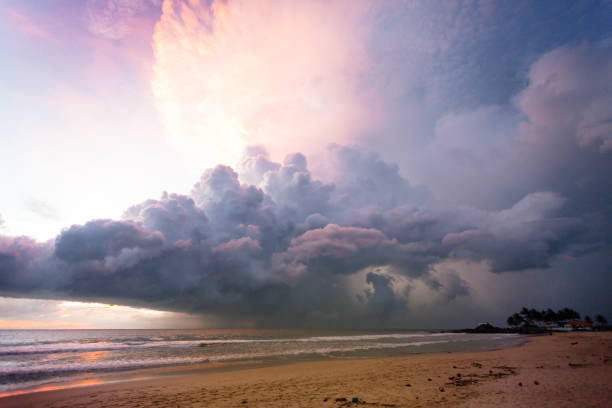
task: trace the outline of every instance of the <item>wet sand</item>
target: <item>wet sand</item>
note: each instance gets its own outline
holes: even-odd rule
[[[550,336],[530,337],[523,346],[488,352],[423,354],[389,358],[308,362],[268,367],[232,366],[225,370],[211,370],[210,366],[137,371],[116,378],[150,378],[33,393],[0,398],[0,407],[310,407],[368,406],[379,407],[612,407],[612,332],[601,333],[561,333]],[[151,377],[160,374],[167,374],[162,378]],[[359,398],[357,403],[351,402],[354,397]]]

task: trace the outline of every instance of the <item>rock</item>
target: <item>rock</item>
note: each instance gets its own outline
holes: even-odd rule
[[[539,383],[536,379],[534,382],[535,385],[539,385]]]
[[[242,404],[246,404],[247,402],[247,400],[242,400],[241,402]]]
[[[445,389],[443,387],[439,387],[439,391],[441,392],[445,392]]]
[[[407,387],[411,387],[411,385],[412,384],[408,383],[404,385]]]
[[[359,398],[357,397],[353,397],[351,401],[351,402],[355,403],[359,402]]]
[[[524,386],[523,385],[522,382],[519,382],[518,385],[520,387]]]
[[[456,377],[461,377],[461,373],[457,373]]]
[[[342,397],[340,398],[336,398],[335,401],[338,402],[346,402],[347,400],[346,398]]]
[[[458,367],[454,366],[452,368],[456,369]]]
[[[432,379],[430,378],[428,378],[427,381],[432,381]]]
[[[482,364],[475,362],[474,361],[471,365],[472,367],[481,368],[482,368]]]
[[[326,398],[323,399],[324,402],[327,402],[328,400],[327,396]]]
[[[571,342],[571,345],[575,345],[579,343],[576,341],[575,342]]]

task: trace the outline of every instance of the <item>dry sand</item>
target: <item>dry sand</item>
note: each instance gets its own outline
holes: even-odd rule
[[[168,377],[89,386],[0,398],[0,407],[326,407],[352,406],[399,407],[612,407],[612,333],[561,333],[550,336],[531,337],[523,346],[489,352],[424,354],[390,358],[312,362],[278,366],[252,368],[244,367],[220,372],[198,367]],[[177,373],[179,369],[150,371],[149,373]],[[351,403],[353,397],[359,397],[359,403]],[[141,376],[147,372],[131,373]]]

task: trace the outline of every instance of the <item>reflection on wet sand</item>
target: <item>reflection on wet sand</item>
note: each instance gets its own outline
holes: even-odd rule
[[[89,386],[98,384],[102,381],[99,379],[85,379],[87,380],[82,380],[68,383],[64,383],[55,385],[47,385],[29,389],[12,391],[0,393],[0,398],[11,396],[33,393],[47,391],[62,390],[60,389],[79,387]]]

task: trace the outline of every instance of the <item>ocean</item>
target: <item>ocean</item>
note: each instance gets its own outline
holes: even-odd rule
[[[365,358],[404,355],[410,353],[487,350],[507,347],[523,342],[521,336],[513,334],[473,334],[394,330],[339,331],[325,330],[201,330],[0,330],[0,396],[33,391],[50,384],[68,384],[91,379],[102,382],[112,374],[129,370],[219,362],[249,362],[265,364],[280,364],[308,360]]]

